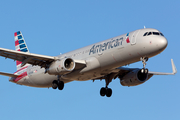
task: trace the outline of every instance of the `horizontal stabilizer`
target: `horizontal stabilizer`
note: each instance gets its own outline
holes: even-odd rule
[[[0,75],[11,77],[18,77],[18,75],[16,75],[9,73],[0,72]]]

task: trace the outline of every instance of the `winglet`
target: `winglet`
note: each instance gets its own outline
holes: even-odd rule
[[[176,74],[177,72],[177,70],[175,64],[174,65],[173,59],[171,59],[172,69],[173,73],[171,74]]]
[[[148,73],[154,75],[175,75],[177,72],[177,70],[173,61],[173,59],[171,59],[172,69],[173,72],[171,73],[167,73],[157,72],[153,72],[149,71]]]

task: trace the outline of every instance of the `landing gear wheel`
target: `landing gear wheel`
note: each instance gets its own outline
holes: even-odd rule
[[[62,81],[58,81],[58,88],[59,90],[63,90],[64,86],[64,82]]]
[[[100,91],[100,95],[104,97],[106,94],[107,97],[111,97],[112,93],[112,89],[110,88],[109,88],[102,87]]]
[[[111,97],[112,93],[112,89],[111,88],[107,88],[106,91],[106,95],[107,97]]]
[[[148,74],[148,69],[142,68],[141,71],[141,73],[146,74]]]
[[[148,74],[148,69],[145,69],[145,73]]]
[[[141,70],[141,73],[144,73],[145,69],[143,67]]]
[[[58,81],[56,80],[55,79],[52,83],[52,87],[53,89],[57,89],[58,85]]]
[[[102,96],[105,96],[106,94],[106,88],[102,87],[100,91],[100,95]]]

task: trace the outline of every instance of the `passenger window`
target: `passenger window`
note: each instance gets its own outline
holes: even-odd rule
[[[152,33],[153,32],[149,32],[148,35],[151,35]]]
[[[148,32],[147,32],[142,36],[146,36]]]
[[[159,33],[157,32],[153,32],[153,35],[159,35]]]

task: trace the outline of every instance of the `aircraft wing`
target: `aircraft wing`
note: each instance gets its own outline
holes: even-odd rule
[[[4,56],[3,57],[15,60],[22,61],[22,64],[24,64],[28,63],[34,65],[38,65],[42,67],[46,67],[46,64],[50,63],[55,60],[55,57],[42,55],[29,53],[25,52],[18,51],[12,50],[1,48],[0,49],[0,56]]]
[[[103,73],[104,75],[104,77],[98,78],[96,79],[105,79],[106,75],[111,74],[113,74],[113,78],[116,79],[118,77],[122,77],[129,73],[130,72],[134,70],[138,69],[140,68],[132,68],[121,67],[111,70],[107,73]],[[148,79],[154,75],[175,75],[177,72],[177,70],[173,61],[173,59],[171,59],[172,69],[173,72],[171,73],[158,72],[154,72],[150,71],[148,73]]]
[[[177,70],[173,61],[173,59],[171,59],[172,69],[173,72],[171,73],[158,72],[154,72],[150,71],[147,73],[150,75],[175,75],[177,72]],[[123,72],[127,72],[131,71],[135,69],[139,69],[137,68],[130,68],[121,67],[117,68],[117,71],[119,68],[119,70]]]
[[[46,65],[51,63],[52,62],[57,59],[56,57],[48,56],[44,55],[34,54],[31,53],[18,51],[12,50],[1,48],[0,49],[0,56],[4,56],[3,57],[15,60],[20,61],[22,62],[21,66],[26,65],[24,64],[28,63],[32,65],[37,65],[45,68],[47,67]],[[75,60],[76,65],[76,69],[83,68],[86,64],[87,63],[83,60]]]

